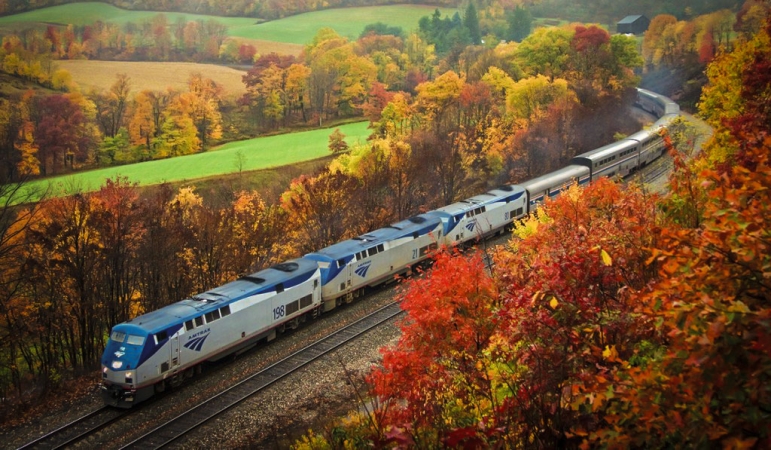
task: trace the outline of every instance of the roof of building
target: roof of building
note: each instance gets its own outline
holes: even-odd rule
[[[641,15],[629,15],[624,18],[618,22],[616,23],[621,24],[630,24],[645,16]]]

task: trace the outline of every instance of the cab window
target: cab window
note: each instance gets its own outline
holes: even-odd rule
[[[139,346],[143,345],[144,341],[144,337],[135,335],[128,335],[128,338],[126,342],[130,345],[134,345]]]
[[[124,342],[126,335],[125,333],[118,331],[113,331],[110,337],[110,339],[116,342],[120,343]]]

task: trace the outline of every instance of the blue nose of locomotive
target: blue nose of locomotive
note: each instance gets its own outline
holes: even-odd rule
[[[136,369],[140,363],[140,361],[147,338],[147,332],[138,327],[125,324],[115,325],[112,331],[101,360],[103,366],[112,371],[123,371]]]

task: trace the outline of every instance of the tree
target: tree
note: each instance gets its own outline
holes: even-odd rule
[[[507,14],[508,29],[506,37],[509,40],[520,42],[530,34],[533,20],[530,10],[518,4],[513,10]]]
[[[312,178],[304,176],[293,180],[288,190],[281,195],[281,206],[288,216],[288,228],[291,239],[287,240],[293,244],[292,253],[297,254],[310,252],[331,245],[352,235],[351,217],[337,207],[345,202],[355,185],[355,180],[348,176],[338,172],[334,173],[324,171]]]
[[[180,112],[190,117],[197,130],[197,136],[202,148],[207,150],[210,140],[221,138],[221,115],[219,105],[222,93],[222,87],[210,79],[203,77],[200,73],[192,74],[188,82],[188,92],[179,95],[177,105]]]
[[[38,152],[43,174],[57,173],[60,169],[68,167],[72,168],[76,162],[86,161],[92,141],[92,137],[87,129],[87,119],[80,106],[65,95],[54,95],[42,98],[37,101],[40,119],[35,129],[35,140],[38,144],[39,152]]]
[[[144,90],[135,96],[133,114],[129,121],[129,134],[132,145],[143,146],[144,150],[141,155],[140,160],[150,159],[150,155],[153,150],[152,144],[153,140],[159,137],[162,131],[162,127],[164,120],[164,114],[172,97],[172,93],[153,92]]]
[[[111,138],[115,136],[123,125],[124,116],[128,105],[128,98],[131,88],[131,83],[129,77],[125,74],[118,74],[115,81],[107,93],[103,95],[102,94],[95,96],[95,101],[97,108],[97,119],[101,130],[104,135]]]
[[[559,77],[563,77],[569,65],[570,55],[570,43],[574,35],[574,31],[564,28],[537,28],[535,32],[523,40],[516,51],[517,60],[524,71],[530,76],[541,75],[547,76],[551,81]]]
[[[347,151],[349,147],[345,140],[345,135],[337,128],[329,135],[329,150],[333,153],[339,153]]]
[[[555,79],[549,80],[544,76],[541,75],[520,80],[509,87],[506,99],[507,112],[516,118],[523,119],[532,122],[536,121],[539,116],[543,114],[550,105],[558,100],[566,98],[571,95],[569,90],[567,81],[562,79]]]
[[[457,124],[460,116],[459,105],[460,96],[466,80],[453,71],[448,71],[430,82],[425,82],[417,87],[418,94],[416,99],[420,109],[423,113],[427,122],[432,124],[434,132],[441,133],[454,128]]]
[[[476,8],[473,1],[470,1],[466,8],[463,20],[463,25],[468,31],[472,45],[479,45],[481,42],[481,34],[479,22],[479,19]]]
[[[393,349],[384,352],[382,367],[374,370],[370,377],[375,392],[381,399],[382,414],[380,427],[387,431],[389,424],[396,430],[412,430],[411,440],[415,443],[448,443],[454,429],[464,429],[482,415],[500,406],[490,374],[494,367],[485,353],[490,347],[495,333],[494,310],[499,306],[499,293],[496,285],[486,271],[480,255],[453,258],[448,253],[440,253],[437,257],[430,275],[423,279],[409,281],[403,294],[402,305],[410,319],[401,323],[402,336],[398,345]]]

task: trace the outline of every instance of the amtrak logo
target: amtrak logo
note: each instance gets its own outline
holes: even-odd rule
[[[477,225],[477,221],[475,220],[466,224],[465,227],[467,229],[471,232],[473,232],[476,225]]]
[[[114,354],[117,358],[121,358],[124,354],[125,356],[125,347],[120,347],[119,351],[116,351]]]
[[[188,342],[184,344],[184,347],[192,350],[200,352],[205,341],[210,335],[209,333],[202,335],[197,335],[191,336],[191,338]],[[206,331],[210,331],[208,328]]]
[[[371,265],[371,261],[367,261],[356,269],[355,268],[355,273],[360,276],[364,278],[366,278],[367,272]]]

